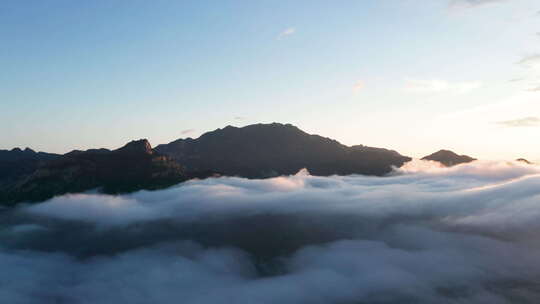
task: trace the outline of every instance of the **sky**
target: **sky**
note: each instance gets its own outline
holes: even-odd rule
[[[0,2],[0,149],[29,146],[35,150],[61,153],[94,147],[116,148],[133,139],[146,138],[154,145],[185,137],[197,137],[205,132],[229,125],[242,126],[254,123],[292,123],[307,132],[333,138],[347,145],[360,144],[394,149],[407,156],[420,157],[443,148],[485,159],[540,159],[540,3],[535,0],[464,0],[244,1],[8,1]]]

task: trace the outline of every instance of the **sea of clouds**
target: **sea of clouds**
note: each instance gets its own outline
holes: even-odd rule
[[[139,192],[127,195],[111,196],[92,193],[60,196],[42,203],[0,210],[0,303],[311,303],[539,303],[540,296],[540,167],[513,162],[492,162],[480,161],[444,169],[431,162],[413,161],[386,177],[346,176],[316,177],[303,170],[298,175],[261,180],[227,177],[192,181],[164,190]]]

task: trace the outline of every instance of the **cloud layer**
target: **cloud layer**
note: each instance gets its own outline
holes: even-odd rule
[[[531,116],[530,117],[526,117],[512,120],[509,120],[497,122],[499,125],[507,127],[535,127],[540,126],[540,117]]]
[[[335,177],[316,177],[306,174],[262,180],[249,180],[238,178],[217,178],[190,182],[166,190],[151,192],[145,191],[123,196],[85,194],[57,197],[47,202],[0,212],[0,302],[12,303],[233,303],[534,303],[540,296],[540,243],[537,237],[540,226],[540,167],[511,162],[475,162],[450,168],[442,168],[431,162],[414,161],[386,178],[358,176]]]

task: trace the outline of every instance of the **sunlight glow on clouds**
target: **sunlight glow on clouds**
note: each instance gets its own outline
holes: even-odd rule
[[[491,103],[457,111],[449,112],[429,118],[427,124],[446,126],[438,129],[435,135],[426,135],[423,140],[437,143],[441,147],[446,147],[461,153],[484,159],[515,159],[523,157],[534,161],[540,159],[540,144],[535,140],[538,130],[532,127],[525,128],[505,127],[497,122],[508,122],[530,117],[540,117],[540,105],[537,93],[520,90],[521,91],[509,97],[498,99],[494,98]],[[528,119],[524,122],[528,124],[535,122]],[[514,126],[517,122],[511,122]]]

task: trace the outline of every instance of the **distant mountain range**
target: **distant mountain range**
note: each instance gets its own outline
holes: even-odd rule
[[[429,155],[422,158],[422,160],[427,160],[436,161],[448,167],[464,163],[468,163],[477,159],[466,155],[459,155],[449,150],[441,150]]]
[[[121,193],[145,189],[161,189],[194,178],[204,178],[217,175],[262,178],[293,174],[306,167],[311,174],[324,176],[357,174],[383,176],[412,159],[392,150],[362,146],[346,146],[332,139],[309,134],[290,124],[271,123],[250,125],[240,128],[230,126],[206,133],[196,139],[179,139],[168,144],[158,145],[154,150],[146,139],[133,141],[116,150],[96,149],[69,152],[63,155],[39,152],[28,149],[0,150],[0,204],[9,205],[21,202],[41,201],[61,194],[82,192],[95,189],[105,193]],[[448,166],[475,160],[473,158],[446,150],[442,150],[423,158],[438,161]]]
[[[25,201],[39,201],[47,199],[59,194],[81,192],[96,188],[100,188],[103,193],[118,193],[144,189],[155,189],[169,186],[190,178],[179,164],[168,157],[156,154],[145,139],[131,142],[119,149],[111,151],[106,149],[96,149],[85,151],[73,151],[64,155],[53,158],[47,162],[42,164],[30,174],[21,176],[13,181],[4,183],[0,193],[0,202],[7,204]]]
[[[533,164],[533,163],[526,159],[522,158],[520,158],[516,159],[517,162],[521,162],[529,165]]]
[[[21,176],[34,172],[35,170],[46,162],[60,157],[60,155],[56,154],[40,152],[36,152],[28,148],[22,150],[18,148],[15,148],[11,150],[0,150],[0,184],[15,180]]]

